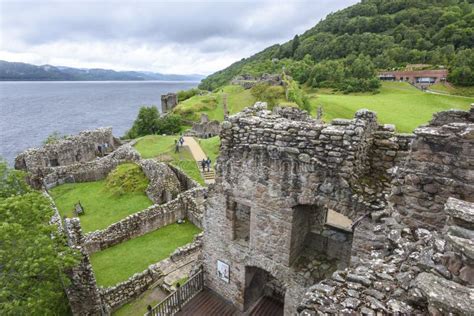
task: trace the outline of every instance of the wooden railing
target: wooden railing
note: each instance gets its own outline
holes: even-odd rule
[[[176,291],[171,294],[145,314],[147,316],[172,316],[181,310],[181,307],[192,299],[196,295],[203,290],[203,274],[202,270],[201,270],[182,285],[178,287]]]

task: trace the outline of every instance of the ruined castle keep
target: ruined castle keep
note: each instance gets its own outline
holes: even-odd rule
[[[176,93],[167,93],[169,94],[161,95],[161,109],[162,109],[161,113],[166,113],[172,110],[178,103],[178,97]]]
[[[322,124],[297,109],[286,108],[267,111],[264,104],[258,103],[221,123],[221,151],[218,159],[216,184],[210,190],[204,221],[203,263],[206,286],[234,304],[242,312],[249,311],[264,295],[284,306],[285,315],[348,312],[441,312],[448,310],[457,294],[465,298],[473,297],[473,223],[474,181],[473,167],[474,111],[450,111],[437,114],[430,124],[416,130],[414,134],[396,134],[392,125],[379,125],[374,112],[360,109],[351,120],[336,119],[329,124]],[[448,286],[454,291],[438,298],[430,292],[427,279]],[[451,229],[451,241],[446,241],[441,234],[431,233],[424,228]],[[452,306],[453,311],[473,311],[465,305]]]

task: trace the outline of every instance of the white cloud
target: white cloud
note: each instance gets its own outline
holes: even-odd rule
[[[207,74],[223,68],[270,45],[288,40],[315,24],[328,13],[354,3],[356,0],[344,0],[258,1],[137,1],[133,3],[122,1],[10,1],[0,0],[0,59],[38,64],[47,64],[89,68],[96,67],[120,70],[143,70],[167,73],[198,73]]]

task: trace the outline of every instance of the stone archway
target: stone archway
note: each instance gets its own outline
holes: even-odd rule
[[[278,280],[267,271],[258,267],[250,266],[245,267],[245,278],[244,301],[244,312],[249,312],[251,316],[255,310],[259,309],[259,305],[267,304],[268,305],[272,305],[272,309],[275,315],[283,314],[284,299],[286,290],[281,282]]]

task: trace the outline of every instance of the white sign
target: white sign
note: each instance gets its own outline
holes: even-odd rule
[[[229,283],[229,265],[219,260],[217,260],[217,273],[219,278],[227,283]]]

